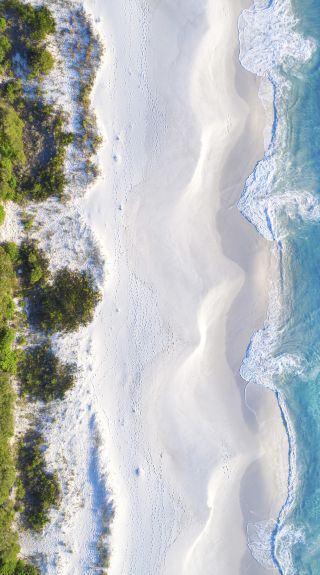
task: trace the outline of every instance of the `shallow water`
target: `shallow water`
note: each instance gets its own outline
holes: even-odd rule
[[[269,314],[263,329],[253,337],[241,370],[245,380],[266,385],[276,390],[289,438],[290,475],[288,481],[288,497],[274,525],[270,539],[270,553],[280,574],[319,575],[320,569],[320,134],[320,0],[294,0],[290,2],[273,0],[272,2],[258,2],[240,18],[241,62],[246,68],[271,82],[275,114],[272,140],[264,157],[248,180],[239,205],[242,212],[267,239],[277,243],[278,251],[279,274],[271,296]]]

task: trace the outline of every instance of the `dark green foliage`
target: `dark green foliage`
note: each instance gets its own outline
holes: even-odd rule
[[[17,352],[13,350],[13,346],[15,339],[15,331],[9,327],[5,326],[0,329],[0,371],[5,372],[11,374],[15,374],[17,369]]]
[[[6,321],[12,319],[13,299],[13,294],[16,284],[15,275],[11,260],[9,255],[5,252],[4,248],[0,246],[0,295],[1,293],[0,302],[0,326],[5,325]]]
[[[39,433],[34,431],[26,434],[20,444],[18,452],[18,466],[20,475],[24,489],[24,518],[27,526],[35,530],[40,531],[49,520],[49,514],[52,507],[56,507],[59,503],[60,497],[60,490],[57,475],[47,471],[43,452],[44,442],[43,436]]]
[[[0,104],[0,153],[9,158],[15,163],[24,164],[25,162],[25,158],[23,140],[23,130],[24,124],[15,109],[10,105],[2,101]]]
[[[6,21],[4,17],[0,17],[0,33],[3,33],[6,29]]]
[[[12,47],[10,40],[6,37],[8,36],[0,35],[0,64],[2,64],[5,60]]]
[[[52,69],[54,65],[54,59],[52,55],[48,50],[41,48],[33,49],[30,53],[29,60],[31,71],[31,75],[34,77],[38,77],[42,75],[47,75]]]
[[[13,522],[15,513],[14,506],[11,496],[16,477],[14,461],[10,444],[10,440],[12,436],[14,427],[13,412],[15,398],[11,383],[9,374],[16,370],[16,353],[13,347],[15,336],[14,332],[8,323],[13,319],[14,313],[13,295],[16,289],[15,268],[19,255],[18,247],[12,241],[0,246],[0,383],[0,575],[38,575],[39,571],[23,562],[18,560],[17,556],[19,551],[18,538],[13,528]]]
[[[39,7],[34,7],[29,4],[25,4],[19,0],[4,0],[4,5],[5,9],[14,10],[20,17],[23,23],[27,25],[29,34],[33,41],[40,42],[45,40],[46,36],[54,32],[55,30],[55,21],[49,9],[45,6]]]
[[[17,534],[12,529],[12,524],[14,517],[14,511],[12,503],[8,501],[0,505],[0,574],[9,573],[14,573],[14,569],[17,561],[17,554],[19,550],[18,539]],[[7,493],[7,497],[9,497],[9,493]]]
[[[65,174],[65,159],[67,146],[74,141],[74,135],[63,131],[63,121],[61,115],[55,115],[48,105],[47,112],[48,116],[54,119],[53,125],[54,151],[46,164],[40,167],[38,172],[32,181],[32,185],[29,186],[29,192],[32,199],[38,201],[44,200],[51,196],[62,198],[63,196],[66,181]]]
[[[5,211],[4,206],[0,204],[0,225],[2,225],[4,223],[5,219]]]
[[[13,171],[14,167],[18,165],[24,165],[25,161],[23,138],[23,132],[24,124],[19,115],[11,105],[0,101],[0,198],[5,199],[13,199],[16,188],[17,181]]]
[[[27,350],[19,367],[19,376],[22,388],[22,392],[27,394],[36,399],[42,400],[46,402],[58,399],[63,399],[67,391],[73,386],[75,378],[75,366],[71,364],[63,364],[54,353],[47,342],[33,347]]]
[[[36,315],[41,328],[48,332],[74,330],[90,321],[100,296],[90,274],[61,270],[50,283],[47,258],[35,241],[24,241],[20,248],[10,241],[0,246],[0,575],[39,575],[39,570],[18,559],[19,547],[13,521],[16,512],[22,511],[26,526],[40,531],[49,519],[50,509],[58,504],[60,496],[57,475],[47,471],[43,452],[44,446],[43,437],[35,431],[29,433],[20,441],[16,461],[11,440],[14,427],[13,413],[15,401],[11,375],[18,373],[23,393],[45,402],[62,398],[74,383],[76,366],[61,363],[54,354],[49,341],[38,343],[43,334],[25,331],[25,314],[15,309],[14,296],[18,296],[23,308],[22,294]],[[23,203],[27,200],[44,200],[50,196],[63,197],[65,185],[65,162],[67,146],[73,142],[74,136],[64,131],[65,117],[51,106],[44,104],[40,78],[50,71],[55,61],[47,49],[45,40],[55,29],[55,22],[48,8],[33,7],[20,0],[0,0],[0,72],[2,80],[0,87],[0,224],[2,202],[9,199]],[[24,91],[17,77],[21,73],[34,79]],[[24,56],[18,70],[14,57],[18,52]],[[24,220],[25,230],[30,229],[33,219]],[[26,335],[31,338],[27,352],[21,350],[27,344]],[[89,119],[85,128],[91,127]],[[19,477],[15,476],[18,467]]]
[[[51,196],[63,197],[65,185],[65,159],[67,146],[73,141],[73,135],[63,131],[64,120],[61,114],[56,112],[52,106],[44,104],[41,95],[39,100],[30,99],[23,95],[20,79],[10,79],[1,87],[0,110],[0,199],[10,199],[21,202],[25,197],[39,202]],[[1,48],[3,43],[3,59],[10,53],[12,57],[16,52],[24,53],[27,59],[30,75],[39,79],[50,71],[54,64],[54,58],[44,44],[45,37],[55,30],[55,22],[47,7],[35,8],[18,0],[5,0],[2,4],[4,13],[7,17],[9,31],[13,46],[6,34],[0,34],[0,67],[1,65]]]
[[[31,23],[32,29],[31,35],[32,39],[38,42],[42,41],[50,34],[54,33],[55,29],[55,21],[50,11],[46,6],[43,6],[34,10],[32,21]]]
[[[40,572],[38,568],[34,566],[30,565],[29,565],[24,561],[19,560],[16,566],[14,571],[14,575],[40,575]]]
[[[0,443],[0,506],[6,503],[9,494],[14,482],[15,476],[15,472],[14,465],[12,459],[10,447],[8,442],[2,440]]]
[[[12,104],[19,98],[21,99],[22,97],[22,84],[20,80],[11,80],[5,84],[2,91],[3,93],[3,97]]]
[[[15,471],[14,464],[9,442],[13,432],[13,412],[14,396],[9,377],[5,374],[0,374],[0,573],[13,573],[19,548],[17,541],[17,536],[12,529],[12,524],[14,517],[14,512],[13,505],[9,498],[15,479]],[[12,570],[6,571],[10,566]]]
[[[52,56],[45,46],[45,41],[48,35],[55,31],[55,21],[49,9],[45,6],[37,7],[24,3],[19,0],[4,0],[2,5],[12,29],[15,44],[13,52],[18,51],[25,54],[30,70],[31,76],[38,78],[51,70],[54,64],[54,60]],[[4,60],[12,48],[11,44],[7,45],[9,40],[6,36],[0,36],[0,63]],[[1,40],[4,44],[2,51]]]
[[[10,437],[13,433],[13,412],[14,396],[11,385],[10,380],[8,375],[2,374],[0,376],[0,436],[2,441],[4,437]]]
[[[22,243],[20,249],[20,258],[22,269],[22,281],[25,287],[30,288],[36,286],[41,286],[45,284],[49,276],[49,272],[48,267],[49,263],[44,251],[38,248],[36,240],[27,240]]]
[[[63,268],[56,273],[52,285],[48,285],[34,298],[33,307],[35,313],[42,328],[50,332],[55,331],[68,332],[77,330],[81,325],[86,325],[92,321],[94,310],[100,299],[100,292],[95,286],[92,276],[86,272],[73,271],[66,268]]]
[[[13,242],[5,242],[2,247],[5,251],[8,256],[9,256],[10,260],[13,265],[14,269],[18,264],[20,259],[20,249],[18,245]]]

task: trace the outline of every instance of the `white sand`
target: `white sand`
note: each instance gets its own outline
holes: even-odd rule
[[[99,73],[94,102],[105,141],[99,157],[104,175],[87,196],[86,213],[106,258],[108,274],[103,301],[91,330],[93,354],[92,379],[109,476],[116,503],[116,517],[113,530],[110,575],[234,575],[240,573],[265,573],[247,552],[246,524],[276,516],[285,493],[286,441],[273,395],[266,391],[252,392],[249,411],[244,401],[244,387],[237,373],[251,334],[261,324],[266,311],[269,264],[268,250],[234,207],[244,182],[262,152],[263,112],[258,102],[256,80],[236,64],[238,15],[245,6],[241,0],[131,0],[83,0],[87,9],[92,12],[106,45],[105,63]]]

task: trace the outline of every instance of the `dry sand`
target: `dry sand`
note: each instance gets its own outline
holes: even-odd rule
[[[85,0],[84,5],[93,15],[106,46],[105,61],[99,73],[93,101],[105,142],[99,156],[103,175],[87,197],[85,211],[105,256],[107,273],[104,299],[91,330],[94,359],[92,377],[109,478],[116,504],[109,575],[209,575],[261,574],[266,571],[252,558],[247,546],[246,525],[276,517],[285,496],[287,445],[275,399],[269,391],[258,388],[248,390],[246,404],[243,381],[237,373],[251,335],[261,325],[266,314],[268,284],[271,272],[269,247],[239,213],[236,204],[247,176],[263,153],[264,114],[259,101],[257,80],[240,67],[237,57],[238,48],[237,19],[248,3],[238,0],[169,0],[165,1]]]

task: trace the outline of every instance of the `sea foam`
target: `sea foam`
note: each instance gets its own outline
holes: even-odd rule
[[[279,195],[275,192],[277,175],[277,161],[281,148],[281,121],[279,121],[279,112],[281,105],[290,89],[290,85],[280,69],[293,70],[309,61],[316,49],[314,41],[305,38],[295,30],[297,23],[292,11],[290,0],[274,0],[270,3],[256,0],[253,6],[242,13],[239,19],[240,61],[245,69],[270,82],[273,94],[273,125],[271,131],[271,140],[262,160],[257,163],[253,172],[247,180],[238,205],[241,212],[267,240],[280,239],[286,231],[278,216],[285,213],[290,217],[298,217],[302,219],[320,219],[320,206],[310,193],[292,190],[287,190]]]
[[[291,89],[288,76],[282,72],[290,70],[292,74],[311,59],[316,47],[314,41],[303,37],[296,29],[297,23],[293,13],[290,0],[255,0],[254,5],[242,13],[239,19],[240,61],[245,68],[270,84],[273,96],[273,124],[270,130],[271,138],[263,159],[257,163],[253,172],[248,178],[238,204],[240,211],[268,241],[277,241],[281,254],[281,239],[287,235],[291,221],[320,221],[320,205],[315,196],[308,191],[298,190],[277,186],[277,169],[282,157],[282,136],[281,113]],[[262,329],[252,336],[246,355],[241,366],[240,373],[244,380],[271,388],[275,393],[288,439],[289,451],[288,455],[289,467],[287,497],[277,519],[248,526],[248,544],[254,558],[267,568],[276,567],[280,575],[291,575],[295,574],[291,554],[292,545],[303,539],[303,532],[292,528],[286,519],[295,499],[298,487],[298,480],[296,470],[296,447],[295,436],[285,402],[278,387],[281,378],[293,374],[304,374],[304,358],[298,354],[277,352],[277,342],[281,319],[281,311],[279,307],[281,284],[280,280],[273,290],[269,302],[268,319]]]

